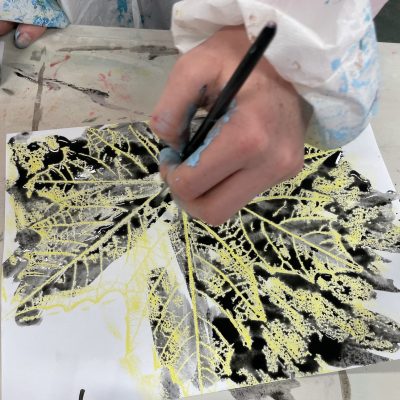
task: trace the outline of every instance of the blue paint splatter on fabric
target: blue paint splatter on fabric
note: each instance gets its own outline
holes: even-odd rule
[[[49,27],[50,28],[63,28],[70,24],[66,15],[55,0],[3,0],[0,4],[0,14],[2,19],[5,20]]]
[[[351,83],[352,87],[355,89],[360,89],[369,85],[370,81],[369,80],[365,80],[365,81],[357,79],[353,79]]]
[[[128,11],[128,7],[127,0],[117,0],[117,9],[119,14],[118,16],[118,20],[121,24],[124,18],[124,13],[125,15]]]
[[[373,77],[375,77],[375,74],[371,73],[377,66],[378,61],[377,52],[377,46],[376,41],[375,30],[373,26],[366,32],[363,38],[359,41],[358,52],[358,57],[362,60],[360,68],[353,70],[351,76],[352,76],[351,83],[352,88],[356,90],[364,90],[368,92],[370,90],[370,86],[375,87],[374,82],[372,82]]]
[[[348,93],[349,88],[348,79],[345,73],[344,72],[341,76],[340,80],[341,82],[341,86],[339,88],[339,93]]]
[[[334,59],[331,63],[331,68],[334,72],[335,71],[341,66],[341,60],[339,59]]]
[[[352,78],[351,81],[352,88],[358,90],[363,90],[359,93],[365,96],[365,94],[372,90],[375,95],[376,80],[380,78],[375,73],[378,68],[378,57],[376,37],[375,29],[373,23],[365,34],[358,43],[358,48],[356,48],[354,57],[358,58],[359,62],[354,64],[353,69],[349,71],[348,76]],[[372,96],[373,99],[375,96]]]
[[[118,6],[118,10],[121,14],[124,13],[128,12],[128,7],[127,0],[117,0]]]
[[[376,37],[374,25],[370,16],[369,8],[366,8],[364,13],[365,21],[361,21],[365,26],[365,34],[357,41],[350,45],[345,53],[340,55],[340,59],[336,58],[330,60],[330,66],[332,73],[332,85],[328,90],[317,93],[315,97],[310,99],[315,111],[307,139],[310,143],[318,146],[332,148],[341,146],[356,138],[367,125],[370,117],[376,111],[378,103],[377,95],[380,78]]]
[[[135,23],[134,22],[134,18],[132,6],[132,2],[125,0],[114,0],[116,5],[113,9],[113,18],[115,18],[116,26],[125,27],[134,27]]]
[[[364,17],[364,22],[368,23],[371,22],[372,19],[372,15],[370,7],[366,7],[366,9],[365,7],[363,11]]]
[[[362,39],[359,42],[359,46],[360,50],[364,52],[368,49],[368,45],[367,41],[366,41]]]

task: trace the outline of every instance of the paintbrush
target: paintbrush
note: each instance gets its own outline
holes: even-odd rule
[[[216,101],[192,138],[181,153],[180,157],[183,162],[189,157],[200,147],[215,124],[228,110],[231,103],[258,63],[274,37],[276,32],[276,24],[270,21],[263,29],[244,57],[241,62],[224,88],[219,95]],[[168,186],[165,183],[158,197],[164,199],[168,192]]]

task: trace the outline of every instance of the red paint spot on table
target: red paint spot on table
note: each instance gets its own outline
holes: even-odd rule
[[[69,60],[71,57],[70,55],[66,55],[62,60],[59,60],[52,63],[50,65],[51,68],[55,66],[63,63]]]

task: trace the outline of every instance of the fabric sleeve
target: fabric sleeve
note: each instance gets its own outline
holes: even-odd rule
[[[65,28],[69,23],[68,18],[56,0],[0,0],[0,20],[44,26],[51,28]]]
[[[372,13],[374,17],[376,16],[388,1],[389,0],[371,0],[371,3]]]
[[[72,24],[87,25],[126,27],[140,27],[140,17],[138,1],[136,0],[57,0]]]
[[[277,34],[267,52],[268,59],[283,78],[291,82],[299,93],[313,108],[313,118],[306,138],[308,143],[326,148],[334,148],[351,141],[366,127],[376,104],[379,81],[379,71],[376,38],[369,0],[309,0],[306,5],[301,1],[263,0],[183,0],[174,5],[172,29],[176,45],[181,52],[186,52],[201,43],[223,26],[244,24],[250,39],[254,39],[269,20],[276,21],[278,28]]]

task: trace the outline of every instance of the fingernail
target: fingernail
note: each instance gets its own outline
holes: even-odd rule
[[[175,150],[170,147],[165,148],[160,151],[159,155],[159,163],[162,164],[172,165],[176,165],[181,163],[181,159],[179,153]]]
[[[15,33],[15,43],[16,47],[20,49],[24,49],[28,47],[32,42],[32,40],[31,36],[27,33],[26,32],[22,33],[17,29]]]

